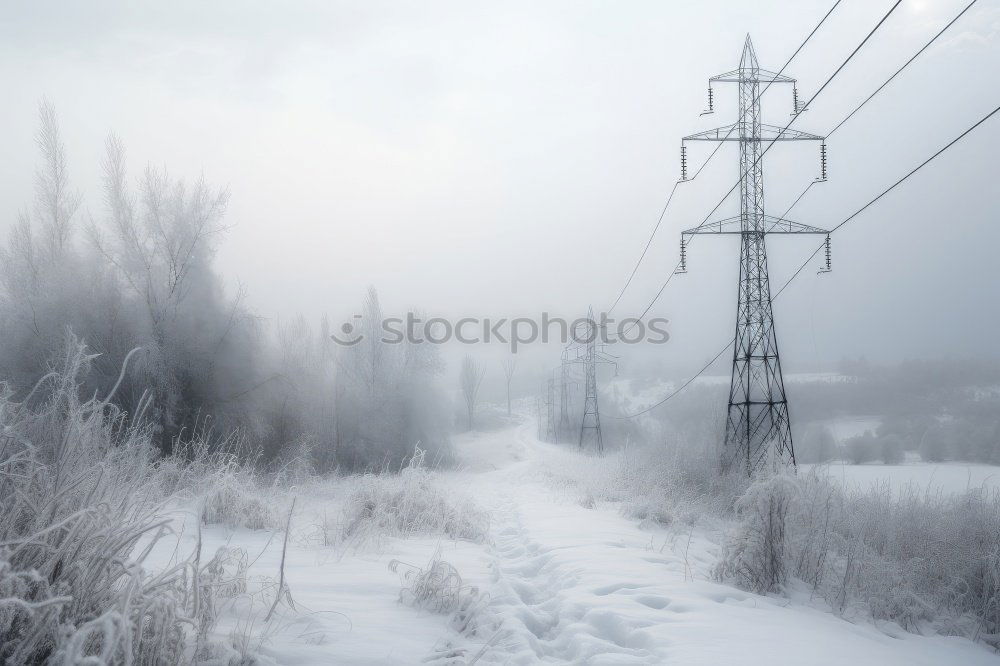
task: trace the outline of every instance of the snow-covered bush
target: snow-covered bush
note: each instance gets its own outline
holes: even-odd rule
[[[759,592],[781,592],[792,578],[806,583],[840,613],[863,612],[914,631],[930,625],[935,630],[991,640],[1000,632],[1000,493],[980,488],[957,494],[934,493],[911,486],[894,490],[887,485],[865,490],[845,490],[815,473],[797,476],[781,475],[755,482],[737,504],[738,525],[716,570],[717,577]]]
[[[137,422],[128,423],[106,396],[80,400],[81,380],[93,358],[75,338],[68,337],[63,356],[32,394],[15,403],[7,386],[0,387],[0,555],[0,662],[12,664],[49,662],[171,664],[183,662],[197,633],[195,618],[204,618],[203,629],[212,623],[204,610],[212,599],[201,591],[205,570],[194,555],[154,574],[143,569],[143,562],[154,545],[170,531],[170,521],[162,515],[151,429]]]
[[[254,473],[247,469],[225,469],[211,476],[212,481],[203,502],[201,518],[205,524],[222,524],[230,528],[245,528],[253,530],[279,528],[283,521],[275,508],[273,492],[269,496]]]
[[[706,516],[722,516],[731,508],[746,486],[746,481],[739,475],[722,473],[718,448],[707,442],[686,438],[675,433],[659,446],[626,447],[617,455],[612,474],[605,476],[617,490],[615,494],[622,502],[622,512],[632,517],[652,520],[663,525],[678,521],[689,523]]]
[[[341,525],[341,541],[353,544],[376,542],[383,536],[408,537],[415,534],[442,534],[457,540],[465,540],[481,543],[488,539],[489,515],[476,508],[471,497],[443,485],[424,465],[424,452],[418,449],[406,467],[398,474],[368,474],[350,479],[354,486],[345,503]]]
[[[475,635],[480,625],[483,612],[489,601],[489,596],[480,592],[477,587],[465,584],[461,575],[455,567],[441,558],[440,548],[438,547],[427,566],[423,568],[396,560],[389,561],[389,570],[398,574],[400,578],[400,602],[412,607],[449,615],[451,627],[462,634]]]
[[[727,544],[716,570],[716,576],[721,579],[733,581],[746,589],[760,593],[767,593],[781,590],[787,581],[789,568],[786,523],[789,513],[799,501],[797,485],[792,477],[780,474],[752,485],[736,504],[736,514],[740,521],[740,530]]]

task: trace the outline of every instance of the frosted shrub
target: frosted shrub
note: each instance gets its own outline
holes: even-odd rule
[[[218,614],[217,604],[221,600],[228,600],[247,592],[247,580],[248,558],[246,551],[242,548],[220,547],[210,561],[202,567],[199,582],[199,593],[203,601],[199,610],[199,631],[203,637],[214,624]]]
[[[799,490],[793,478],[783,475],[777,475],[769,479],[753,484],[736,504],[736,513],[741,521],[738,533],[727,545],[716,571],[716,577],[736,582],[742,587],[760,593],[779,591],[787,583],[789,565],[788,550],[786,542],[786,522],[791,509],[798,501]]]
[[[171,581],[177,570],[150,577],[140,566],[148,550],[137,547],[144,540],[156,542],[166,523],[156,515],[156,505],[145,489],[150,480],[151,437],[146,429],[126,425],[116,410],[100,400],[78,401],[78,377],[84,373],[90,360],[82,345],[70,337],[62,362],[23,403],[13,403],[5,387],[0,390],[0,507],[0,599],[0,662],[16,664],[63,658],[68,664],[91,654],[108,662],[137,660],[147,663],[175,663],[181,656],[184,634],[182,601]]]
[[[464,584],[462,576],[454,566],[441,559],[440,547],[435,552],[427,566],[422,568],[396,560],[389,561],[389,570],[399,574],[401,583],[400,602],[412,607],[450,615],[452,627],[461,634],[475,634],[480,622],[480,616],[489,601],[488,596],[481,593],[477,587]]]
[[[688,523],[707,516],[720,517],[729,510],[746,486],[746,481],[736,475],[719,475],[718,454],[714,447],[702,446],[681,438],[672,439],[664,445],[636,447],[626,445],[617,451],[599,458],[585,459],[569,455],[555,459],[551,473],[554,481],[580,491],[584,506],[595,507],[598,501],[616,502],[624,515],[642,521],[650,521],[662,525],[671,525],[677,522]]]
[[[357,542],[376,540],[382,535],[406,537],[416,534],[443,534],[453,539],[482,543],[486,540],[489,528],[489,516],[476,508],[471,498],[442,486],[423,465],[423,451],[418,449],[407,465],[398,475],[386,474],[367,474],[356,479],[356,486],[347,499],[342,522],[342,540]]]
[[[79,400],[80,378],[88,370],[90,357],[76,339],[69,335],[63,359],[23,401],[15,403],[6,387],[0,385],[0,556],[0,664],[65,663],[103,663],[174,664],[188,662],[191,646],[214,624],[214,579],[219,563],[201,566],[196,553],[153,575],[142,567],[144,560],[158,541],[170,532],[170,520],[162,515],[151,432],[140,424],[131,424],[105,399]]]
[[[211,476],[202,511],[202,521],[207,524],[222,524],[230,528],[245,528],[254,530],[276,528],[281,525],[281,519],[275,511],[273,497],[266,497],[266,492],[253,473],[248,470],[225,469]]]
[[[895,490],[886,485],[861,491],[845,491],[824,478],[812,474],[800,476],[781,475],[754,483],[737,504],[738,525],[715,572],[717,577],[757,592],[779,592],[792,578],[804,581],[840,613],[864,612],[877,619],[892,621],[915,632],[927,628],[951,634],[959,634],[996,643],[1000,628],[1000,494],[979,488],[960,494],[933,493],[910,486]]]

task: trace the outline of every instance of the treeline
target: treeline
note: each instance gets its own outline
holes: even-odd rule
[[[793,382],[786,382],[787,393],[794,406],[793,420],[816,421],[844,415],[874,415],[886,417],[917,415],[968,417],[975,418],[987,413],[999,414],[997,407],[1000,403],[1000,362],[988,359],[969,360],[937,359],[933,360],[907,361],[891,365],[876,365],[864,361],[842,362],[840,375],[827,381]]]
[[[1000,464],[1000,364],[994,361],[929,360],[904,362],[894,366],[879,366],[857,361],[844,364],[841,381],[813,382],[790,385],[789,392],[794,408],[794,417],[802,426],[796,440],[797,457],[803,462],[822,462],[835,459],[847,460],[857,464],[874,461],[895,464],[903,461],[909,451],[928,462],[957,461]],[[878,427],[838,444],[824,424],[831,419],[845,416],[871,416],[880,419]]]
[[[918,414],[888,417],[876,428],[838,443],[828,428],[820,423],[807,424],[796,438],[796,456],[799,462],[810,463],[844,460],[857,464],[879,461],[889,465],[903,463],[908,452],[918,455],[923,462],[958,461],[1000,465],[1000,414],[967,414],[960,417],[951,416],[939,418]]]
[[[43,399],[47,384],[40,381],[64,351],[70,334],[83,340],[91,357],[81,391],[84,395],[110,396],[128,419],[142,419],[153,427],[156,445],[166,454],[191,437],[207,438],[221,446],[239,442],[239,451],[265,465],[306,457],[320,469],[399,467],[418,445],[436,459],[447,456],[450,413],[436,379],[443,366],[432,345],[374,345],[371,337],[352,347],[336,347],[326,321],[311,327],[302,317],[284,325],[266,323],[247,309],[244,290],[229,296],[212,261],[226,234],[227,190],[210,186],[202,177],[192,183],[150,166],[135,177],[128,172],[125,148],[116,136],[108,137],[101,166],[100,204],[93,213],[83,207],[83,196],[73,187],[56,116],[51,106],[42,102],[37,140],[41,155],[32,207],[21,215],[0,255],[0,376],[17,395]],[[377,330],[382,312],[374,289],[364,302],[362,324]]]
[[[844,374],[827,380],[786,383],[797,462],[812,463],[840,460],[861,463],[880,461],[890,465],[905,461],[908,452],[928,462],[953,461],[1000,464],[1000,366],[993,361],[935,361],[906,362],[890,366],[878,366],[862,362],[845,363]],[[648,421],[662,431],[694,441],[704,437],[719,442],[724,436],[728,383],[693,385],[679,394],[666,407],[649,412]],[[870,431],[839,442],[830,427],[831,420],[854,417],[872,417],[880,423]]]

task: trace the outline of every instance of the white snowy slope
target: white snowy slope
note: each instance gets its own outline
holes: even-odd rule
[[[389,571],[388,564],[394,558],[423,567],[440,546],[443,558],[456,566],[471,583],[488,584],[487,556],[483,546],[434,538],[387,539],[379,549],[342,553],[315,543],[311,536],[316,515],[315,504],[296,511],[285,564],[286,581],[296,608],[280,605],[272,623],[263,622],[273,597],[262,597],[255,592],[274,583],[280,569],[283,533],[243,529],[231,530],[215,525],[203,528],[203,560],[211,558],[220,546],[245,548],[252,563],[248,572],[248,593],[226,603],[214,637],[226,640],[249,655],[249,661],[239,662],[240,655],[220,651],[217,659],[199,660],[198,664],[227,666],[231,663],[297,665],[375,665],[416,664],[437,653],[447,654],[449,646],[462,638],[447,627],[446,617],[414,609],[399,603],[400,576]],[[178,552],[186,554],[197,546],[192,514],[177,519],[188,524],[179,539]],[[166,542],[153,553],[150,563],[166,562],[174,547]]]
[[[606,501],[590,509],[581,504],[579,494],[559,485],[567,475],[601,468],[569,448],[538,442],[533,422],[509,429],[460,437],[455,441],[463,463],[462,470],[441,473],[439,480],[473,495],[492,514],[491,543],[482,545],[431,538],[385,539],[377,549],[339,552],[310,537],[325,514],[334,515],[342,499],[338,489],[301,488],[286,561],[287,580],[297,609],[282,608],[280,621],[246,632],[250,616],[258,626],[265,610],[244,599],[223,610],[218,637],[252,635],[248,650],[263,664],[573,664],[796,665],[1000,665],[1000,658],[981,646],[961,638],[924,637],[865,622],[855,624],[803,603],[751,594],[709,580],[719,547],[699,531],[669,540],[664,531],[647,530]],[[466,584],[475,585],[491,596],[481,633],[469,639],[450,628],[447,617],[399,604],[400,579],[386,567],[393,558],[422,567],[439,547],[442,558],[457,568]],[[252,561],[250,580],[277,576],[283,534],[209,526],[203,533],[205,559],[221,545],[245,547]],[[189,519],[177,552],[190,552],[197,541]]]
[[[833,481],[839,483],[846,489],[864,489],[886,486],[899,490],[911,485],[924,492],[960,493],[981,488],[988,490],[1000,489],[1000,466],[958,462],[932,463],[918,462],[895,465],[885,465],[881,463],[855,464],[836,461],[817,465],[800,465],[803,471],[814,471],[818,474],[826,475]]]
[[[612,507],[587,509],[544,484],[545,466],[559,463],[568,453],[536,440],[530,423],[513,433],[497,433],[464,443],[469,449],[485,449],[494,460],[498,451],[510,451],[512,463],[495,471],[480,474],[476,493],[495,510],[495,564],[494,609],[504,622],[504,637],[480,659],[484,663],[659,664],[874,665],[999,664],[1000,658],[977,644],[957,638],[919,636],[898,630],[888,634],[870,624],[852,624],[829,613],[785,600],[751,594],[707,580],[716,553],[713,544],[697,536],[660,551],[656,538]],[[468,449],[465,454],[475,460],[476,451]]]

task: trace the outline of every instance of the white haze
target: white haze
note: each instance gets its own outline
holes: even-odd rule
[[[613,346],[622,373],[577,357],[554,378],[560,343],[529,346],[515,356],[502,345],[380,344],[380,322],[412,309],[426,318],[576,317],[613,303],[678,176],[680,137],[735,119],[734,90],[716,86],[717,114],[702,118],[708,77],[735,67],[748,30],[763,65],[777,70],[833,2],[237,2],[7,3],[0,13],[0,138],[0,664],[565,664],[996,665],[1000,646],[1000,376],[995,176],[1000,114],[833,236],[833,273],[819,277],[815,260],[775,303],[784,379],[766,369],[767,392],[727,393],[727,357],[680,385],[732,336],[738,259],[735,239],[702,238],[688,247],[688,274],[675,277],[648,316],[671,320],[669,345]],[[792,217],[831,228],[998,104],[999,0],[983,1],[829,142],[831,182],[814,187]],[[795,127],[825,133],[969,0],[844,0],[790,69],[807,99],[891,6],[894,14]],[[697,180],[684,184],[615,318],[640,312],[677,262],[679,231],[697,225],[736,176],[735,146],[729,144]],[[767,155],[768,212],[779,215],[819,170],[818,145],[785,144]],[[776,291],[819,239],[784,237],[769,242]],[[764,121],[784,125],[792,105],[789,89],[768,91]],[[745,367],[754,384],[765,381],[756,354]],[[338,331],[365,338],[349,348],[333,343]],[[712,148],[693,145],[694,169]]]
[[[733,120],[734,90],[717,86],[718,113],[700,119],[708,77],[736,66],[746,30],[750,32],[763,65],[777,70],[829,7],[823,2],[599,3],[244,3],[10,3],[0,18],[0,69],[6,92],[0,115],[5,150],[0,170],[0,228],[7,228],[30,203],[37,101],[46,95],[60,114],[74,184],[86,194],[84,209],[100,214],[97,166],[107,132],[120,134],[135,172],[148,162],[230,187],[229,230],[216,265],[231,287],[246,285],[250,307],[268,319],[347,317],[357,311],[367,285],[376,285],[389,312],[414,307],[445,316],[537,316],[543,309],[570,316],[611,304],[641,249],[677,174],[680,136]],[[817,279],[809,268],[777,305],[780,342],[788,368],[812,368],[847,356],[884,359],[995,355],[998,277],[994,256],[1000,235],[992,209],[998,132],[988,125],[834,237],[834,273]],[[830,182],[813,190],[791,217],[821,227],[835,224],[994,106],[990,74],[1000,63],[1000,9],[982,2],[830,142]],[[738,248],[726,240],[702,239],[691,249],[690,274],[676,280],[650,314],[671,319],[672,343],[654,351],[677,368],[697,368],[731,336]],[[795,127],[824,133],[943,25],[965,2],[905,2]],[[696,225],[735,178],[735,148],[725,147],[700,180],[683,186],[617,315],[633,315],[643,308],[676,262],[679,230]],[[788,70],[810,96],[891,4],[846,2]],[[779,214],[819,169],[815,145],[782,145],[768,156],[767,209]],[[810,239],[780,239],[771,243],[772,280],[780,283],[814,247]],[[791,99],[787,90],[769,92],[766,121],[784,124]],[[691,159],[696,165],[709,153],[695,145]]]

